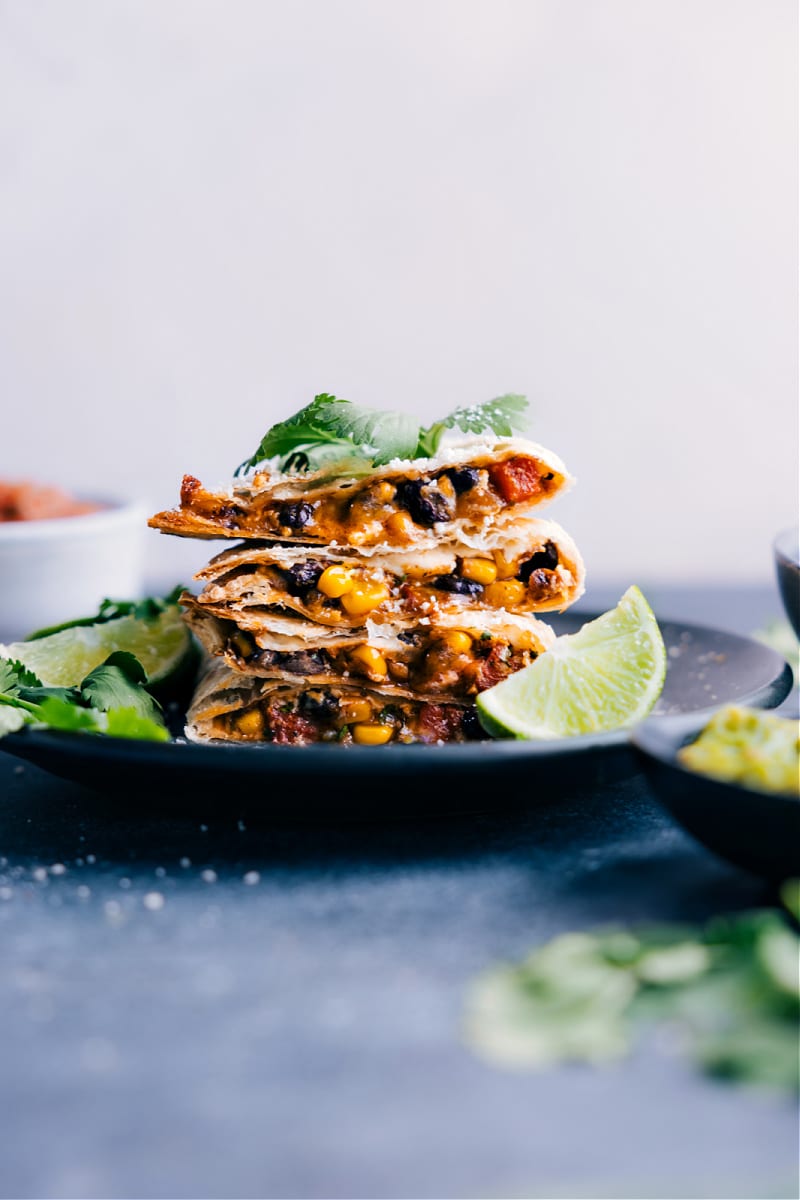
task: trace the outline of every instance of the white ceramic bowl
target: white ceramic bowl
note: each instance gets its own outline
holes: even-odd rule
[[[121,600],[142,595],[144,538],[147,517],[143,507],[135,503],[117,502],[95,497],[81,497],[104,507],[89,513],[62,518],[0,523],[0,642],[17,641],[36,629],[94,613],[105,596]]]

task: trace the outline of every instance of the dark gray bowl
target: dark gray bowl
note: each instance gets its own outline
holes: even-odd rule
[[[800,875],[800,798],[777,794],[767,794],[734,784],[717,781],[683,767],[676,758],[678,750],[695,739],[715,710],[650,719],[633,731],[632,741],[641,758],[651,788],[660,802],[687,831],[711,851],[737,865],[768,879],[777,881]]]
[[[785,609],[796,635],[800,638],[800,552],[798,545],[800,534],[798,527],[784,531],[776,538],[773,546],[775,562],[779,586]]]

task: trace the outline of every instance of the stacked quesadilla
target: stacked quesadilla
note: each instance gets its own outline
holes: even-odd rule
[[[178,536],[237,539],[197,574],[198,594],[183,593],[185,618],[207,653],[209,662],[188,714],[187,735],[194,740],[295,743],[339,741],[378,746],[394,741],[460,741],[483,736],[474,711],[474,697],[547,651],[555,635],[538,614],[564,609],[583,593],[584,569],[576,544],[556,523],[539,517],[540,509],[572,482],[562,462],[549,451],[502,428],[476,439],[474,410],[456,410],[470,413],[472,439],[436,447],[430,430],[418,433],[428,456],[391,457],[351,437],[347,458],[332,459],[325,439],[253,464],[225,490],[208,490],[193,476],[184,477],[179,508],[153,516],[151,526]],[[314,408],[310,407],[269,433],[262,444],[287,450],[285,430]]]

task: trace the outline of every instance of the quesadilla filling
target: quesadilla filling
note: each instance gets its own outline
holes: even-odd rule
[[[353,627],[362,625],[368,616],[375,620],[385,616],[430,617],[459,605],[477,603],[518,613],[565,604],[576,579],[568,567],[560,564],[558,547],[550,540],[530,557],[509,562],[499,550],[490,557],[458,557],[455,571],[444,575],[411,572],[401,577],[367,562],[325,564],[311,558],[286,568],[265,564],[240,565],[208,584],[198,598],[198,603],[223,616],[223,605],[233,604],[238,609],[259,605],[287,608],[323,625]]]
[[[384,745],[390,742],[419,742],[428,743],[475,740],[485,737],[473,707],[391,698],[344,687],[330,686],[305,690],[287,695],[285,691],[271,696],[237,711],[218,715],[211,721],[208,736],[237,741],[288,744],[305,744],[317,742],[337,742],[362,745]]]
[[[253,676],[272,677],[283,674],[300,676],[310,683],[332,676],[367,680],[378,686],[407,689],[423,695],[473,696],[533,662],[538,652],[532,645],[525,648],[513,647],[506,638],[493,636],[488,631],[476,637],[462,630],[420,628],[399,634],[403,649],[379,647],[363,642],[331,648],[311,648],[290,651],[259,648],[254,638],[231,622],[219,622],[221,638],[221,655],[231,668]]]
[[[490,518],[515,505],[543,501],[562,486],[565,479],[536,457],[512,452],[506,457],[486,456],[485,464],[452,467],[411,478],[406,472],[389,473],[358,482],[348,481],[334,487],[309,480],[299,499],[287,488],[270,487],[271,475],[260,472],[226,496],[209,491],[194,476],[184,476],[180,496],[181,511],[216,527],[217,535],[266,538],[368,547],[387,541],[400,546],[412,544],[421,530],[443,531],[455,521],[480,526]],[[175,514],[164,513],[152,518],[151,525],[181,533]],[[276,490],[287,491],[287,499],[276,497]]]

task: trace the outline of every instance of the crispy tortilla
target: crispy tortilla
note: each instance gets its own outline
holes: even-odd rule
[[[382,691],[338,683],[316,688],[304,683],[252,678],[228,669],[222,662],[215,661],[199,684],[187,716],[186,735],[192,741],[222,740],[243,743],[307,744],[313,742],[351,742],[369,738],[360,744],[385,744],[389,742],[426,742],[463,741],[484,737],[471,704],[422,700],[388,694]]]
[[[420,698],[467,699],[529,665],[552,645],[555,637],[550,627],[532,617],[515,616],[499,611],[465,611],[445,614],[440,621],[413,626],[403,623],[377,625],[369,621],[365,630],[336,631],[297,618],[294,623],[302,628],[302,635],[289,636],[269,626],[256,635],[249,635],[233,623],[210,615],[186,597],[186,621],[210,656],[219,658],[234,671],[255,677],[319,686],[343,682],[378,688],[390,695]]]
[[[362,554],[437,547],[446,540],[477,548],[502,517],[527,517],[568,487],[572,481],[562,461],[549,450],[525,439],[512,438],[444,446],[434,458],[409,461],[396,460],[359,477],[331,475],[331,469],[308,473],[261,470],[220,490],[207,490],[194,476],[184,476],[179,508],[155,514],[148,523],[163,532],[189,537],[268,539],[316,545],[354,547]]]
[[[380,622],[439,620],[441,615],[479,608],[488,612],[501,608],[518,615],[565,609],[583,593],[585,572],[582,559],[572,539],[554,522],[531,519],[516,524],[512,535],[504,539],[484,538],[480,549],[448,545],[423,551],[375,555],[365,560],[339,550],[243,543],[219,554],[195,576],[203,585],[195,606],[218,618],[234,620],[240,627],[255,633],[266,627],[291,634],[284,619],[302,618],[341,633],[363,627],[367,618]],[[322,570],[331,566],[342,566],[358,586],[378,588],[376,604],[368,613],[352,612],[346,596],[329,597],[316,586]],[[486,569],[497,574],[493,584],[484,585],[469,577]]]

